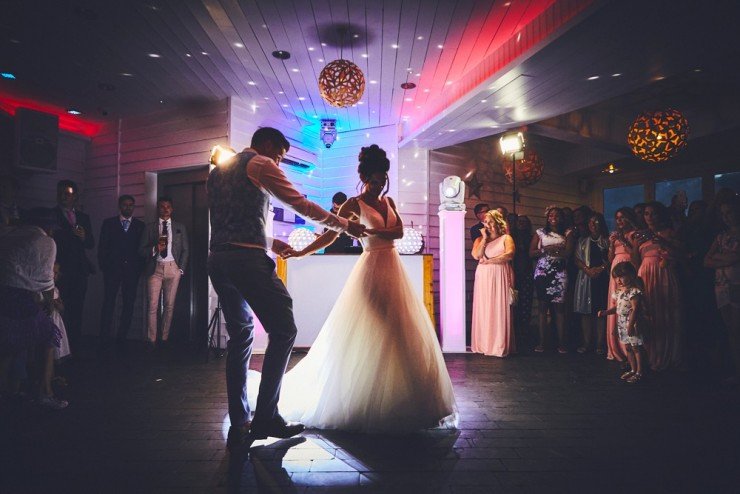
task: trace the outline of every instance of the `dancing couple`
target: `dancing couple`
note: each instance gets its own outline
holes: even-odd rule
[[[282,133],[274,128],[261,128],[252,137],[251,146],[211,171],[207,185],[212,230],[208,272],[221,303],[229,336],[226,375],[230,427],[226,444],[230,451],[245,450],[256,439],[293,437],[308,427],[377,433],[401,433],[455,423],[456,407],[451,383],[427,310],[415,294],[392,242],[403,235],[403,224],[393,201],[386,196],[390,163],[384,150],[375,145],[361,149],[358,171],[363,187],[360,195],[347,201],[335,215],[308,200],[294,188],[277,165],[291,146]],[[309,353],[283,378],[297,332],[292,310],[292,299],[275,272],[275,264],[266,252],[267,248],[283,258],[306,256],[332,243],[343,232],[360,239],[364,249]],[[299,214],[329,229],[301,252],[271,236],[270,195],[275,197]],[[269,336],[253,418],[247,398],[247,374],[253,342],[253,313],[259,318]]]

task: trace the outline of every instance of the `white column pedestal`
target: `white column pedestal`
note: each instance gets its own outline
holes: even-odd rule
[[[446,353],[466,353],[466,310],[465,297],[466,293],[465,278],[465,211],[441,211],[438,213],[440,220],[440,325],[442,341],[442,350]]]

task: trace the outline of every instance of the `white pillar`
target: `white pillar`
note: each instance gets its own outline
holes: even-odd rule
[[[440,220],[440,324],[443,352],[452,353],[465,353],[466,349],[465,258],[465,211],[449,211],[443,210],[438,213]]]

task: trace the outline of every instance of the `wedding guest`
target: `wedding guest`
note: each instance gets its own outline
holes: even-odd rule
[[[637,247],[633,238],[637,221],[634,211],[629,207],[621,207],[615,213],[616,230],[609,236],[609,245],[608,258],[612,271],[620,262],[635,262]],[[629,349],[621,343],[616,330],[616,319],[607,317],[606,325],[607,359],[622,362],[626,361]],[[609,282],[606,302],[608,311],[615,307],[616,302],[613,296],[617,288],[617,282],[615,277],[611,276]]]
[[[63,317],[72,350],[79,344],[82,332],[82,323],[84,304],[88,283],[88,278],[95,270],[85,251],[93,249],[95,245],[90,217],[78,209],[79,191],[76,183],[70,180],[62,180],[57,183],[57,198],[58,204],[55,210],[60,228],[53,233],[57,248],[57,261],[60,266],[60,279],[58,287],[61,298],[65,304],[65,309]]]
[[[591,208],[585,205],[582,205],[573,210],[573,223],[574,233],[577,239],[583,238],[589,236],[589,231],[588,222],[591,216],[592,212]]]
[[[601,213],[592,213],[587,222],[589,234],[579,239],[575,253],[575,264],[579,270],[575,284],[574,305],[574,313],[581,315],[582,345],[577,349],[578,353],[584,353],[591,349],[593,332],[596,331],[596,353],[604,354],[605,320],[595,318],[598,312],[606,308],[609,277],[608,249],[609,245],[606,221]]]
[[[491,356],[504,357],[514,352],[516,348],[514,334],[512,330],[512,294],[514,274],[510,262],[514,258],[515,246],[513,239],[507,232],[507,225],[501,213],[496,209],[487,213],[483,221],[484,226],[472,249],[472,257],[480,262],[476,268],[473,300],[471,348],[473,352]]]
[[[324,253],[346,253],[348,248],[352,248],[354,240],[343,231],[335,241],[324,249]],[[336,192],[332,198],[332,208],[330,209],[330,213],[337,214],[340,208],[347,200],[346,194],[342,192]],[[325,233],[329,229],[324,229]]]
[[[53,306],[54,273],[53,268],[58,249],[51,237],[53,231],[58,225],[56,212],[45,208],[35,208],[28,212],[25,220],[27,225],[10,226],[0,229],[0,392],[6,392],[8,387],[7,379],[9,365],[19,353],[39,347],[40,385],[37,402],[40,406],[57,410],[65,408],[69,403],[55,397],[51,385],[53,370],[54,348],[59,347],[61,335],[49,316]],[[36,295],[43,292],[43,304],[38,303]]]
[[[635,267],[631,262],[624,261],[617,264],[612,271],[612,277],[616,279],[618,287],[612,296],[616,304],[607,310],[599,310],[598,316],[616,315],[617,324],[615,330],[618,334],[619,341],[627,348],[627,358],[631,369],[621,375],[621,379],[632,384],[639,382],[643,375],[645,368],[645,361],[642,350],[644,343],[643,327],[645,319],[643,299],[642,282],[638,276]]]
[[[294,252],[286,243],[270,237],[270,226],[267,222],[270,199],[272,195],[302,215],[337,231],[345,231],[354,236],[363,235],[364,226],[329,213],[307,199],[292,186],[278,166],[291,144],[278,129],[263,126],[253,134],[250,147],[209,172],[207,187],[211,226],[210,253],[208,261],[208,274],[221,302],[229,335],[226,369],[226,383],[230,424],[226,447],[233,452],[249,447],[255,438],[291,437],[305,430],[301,424],[288,424],[279,413],[277,407],[282,381],[297,331],[293,316],[291,296],[275,273],[275,264],[267,255],[268,248],[280,256]],[[252,351],[255,313],[268,333],[269,343],[263,359],[261,383],[253,420],[247,400],[247,372]]]
[[[704,262],[705,266],[715,269],[715,288],[716,304],[720,311],[728,334],[731,355],[735,365],[735,376],[731,378],[731,382],[737,383],[740,378],[740,200],[736,197],[726,200],[719,209],[726,227],[725,231],[718,235],[706,256]]]
[[[682,254],[682,247],[670,225],[670,216],[666,206],[654,200],[645,205],[644,218],[648,228],[637,232],[633,238],[637,239],[639,266],[638,274],[645,284],[644,294],[647,312],[650,322],[650,337],[645,343],[650,366],[654,370],[658,371],[677,366],[682,363],[683,337],[683,303],[676,266]]]
[[[189,247],[187,233],[184,224],[172,220],[173,206],[172,198],[161,197],[157,199],[158,220],[147,225],[139,244],[139,255],[147,258],[145,273],[147,282],[148,302],[147,341],[149,351],[153,350],[156,344],[158,330],[157,323],[160,295],[163,299],[162,310],[161,345],[165,347],[168,341],[179,283],[187,268],[189,257]]]
[[[130,195],[121,195],[118,200],[119,214],[104,220],[100,232],[98,251],[98,264],[104,276],[104,298],[101,311],[100,326],[101,343],[112,338],[111,329],[117,297],[120,290],[122,300],[120,320],[115,338],[120,350],[124,343],[130,329],[136,294],[143,265],[143,260],[138,251],[145,224],[140,220],[133,217],[135,198]]]
[[[684,190],[680,190],[671,197],[671,204],[669,208],[669,212],[671,219],[671,225],[673,230],[678,233],[683,229],[686,222],[686,212],[688,205],[688,198],[686,193]]]
[[[477,238],[481,236],[481,230],[483,227],[483,221],[487,212],[490,210],[488,203],[478,203],[474,208],[474,212],[475,216],[478,220],[478,222],[470,228],[470,238],[473,243]]]
[[[515,284],[518,292],[518,301],[514,310],[515,314],[514,327],[521,344],[523,338],[529,334],[534,286],[532,261],[529,255],[529,248],[533,234],[531,222],[527,215],[517,216],[513,237],[515,246],[515,252],[513,264]]]
[[[644,218],[644,210],[647,203],[636,203],[632,208],[635,214],[637,221],[635,227],[638,231],[643,230],[647,228]]]
[[[567,354],[565,326],[565,308],[566,294],[568,286],[567,260],[572,254],[575,242],[573,231],[565,227],[565,217],[561,208],[554,206],[549,206],[546,210],[546,224],[544,228],[537,229],[530,245],[530,256],[538,259],[533,276],[538,298],[539,316],[539,343],[535,348],[535,352],[544,353],[547,328],[547,317],[548,309],[555,319],[558,335],[558,353]]]

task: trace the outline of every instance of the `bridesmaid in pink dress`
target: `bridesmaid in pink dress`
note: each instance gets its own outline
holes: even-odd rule
[[[482,236],[476,239],[472,251],[472,256],[479,261],[476,271],[475,278],[472,318],[472,341],[471,348],[473,352],[493,356],[504,357],[515,352],[515,341],[512,329],[512,310],[509,290],[514,287],[514,276],[511,264],[515,251],[514,239],[507,233],[507,225],[501,213],[496,210],[490,210],[486,215],[483,222]]]
[[[644,216],[648,229],[636,233],[633,238],[638,242],[640,265],[638,273],[645,285],[645,301],[650,327],[645,344],[651,369],[658,371],[677,366],[681,363],[682,349],[683,325],[681,307],[681,293],[675,264],[680,252],[680,246],[670,225],[670,218],[666,206],[656,201],[646,204]]]
[[[610,235],[608,257],[611,263],[610,271],[621,262],[634,262],[636,246],[633,237],[637,223],[636,216],[632,208],[622,207],[615,212],[616,230]],[[607,346],[607,359],[625,363],[627,356],[627,350],[624,344],[620,343],[616,330],[616,318],[607,318],[606,336]],[[610,276],[607,299],[607,310],[615,307],[616,301],[611,297],[617,288],[615,279]]]

